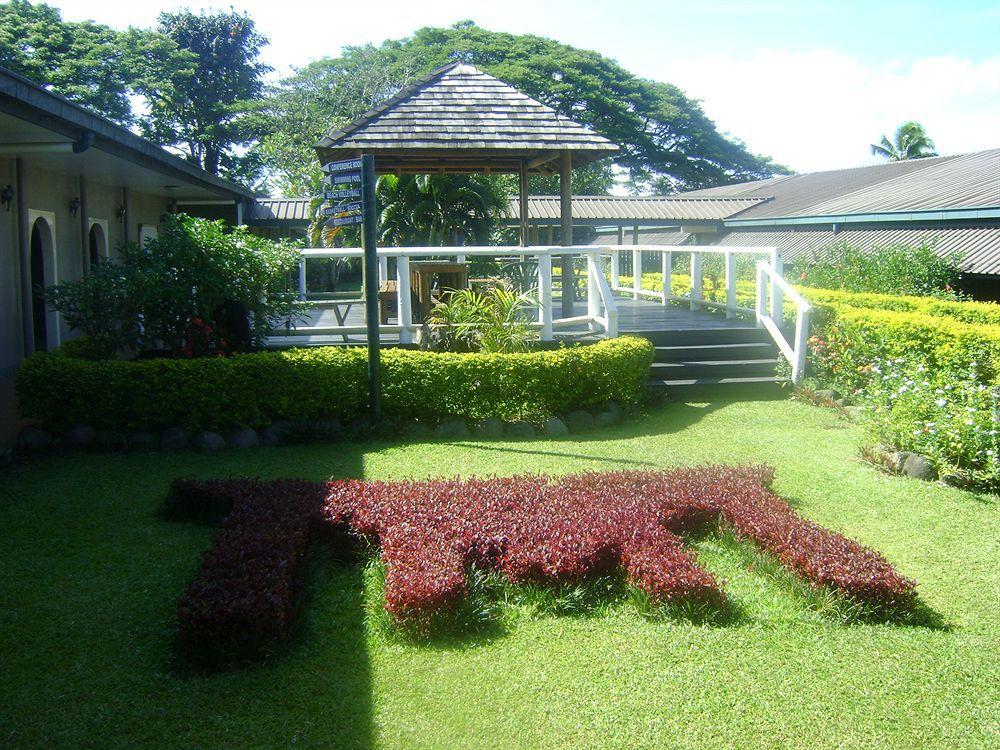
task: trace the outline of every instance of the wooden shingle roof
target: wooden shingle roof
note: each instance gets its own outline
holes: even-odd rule
[[[341,130],[326,136],[316,146],[321,162],[351,158],[367,152],[374,155],[378,173],[483,172],[517,172],[523,159],[531,172],[557,172],[560,151],[571,151],[574,167],[614,153],[619,148],[605,138],[469,64],[454,63],[439,69]]]

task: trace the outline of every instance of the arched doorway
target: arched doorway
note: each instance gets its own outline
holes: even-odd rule
[[[95,266],[107,258],[107,243],[104,229],[99,223],[93,222],[90,228],[88,236],[88,243],[89,261],[91,267]]]
[[[34,351],[48,351],[48,340],[46,308],[43,293],[46,278],[45,247],[46,234],[51,238],[48,226],[44,219],[39,218],[32,225],[30,240],[30,253],[32,316],[34,339]]]

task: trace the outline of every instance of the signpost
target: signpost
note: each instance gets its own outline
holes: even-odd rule
[[[320,209],[320,216],[331,217],[325,222],[326,226],[338,227],[361,224],[361,239],[363,248],[365,309],[368,349],[368,371],[370,402],[370,420],[373,427],[380,421],[381,404],[378,281],[378,264],[376,244],[376,205],[375,194],[376,180],[373,155],[364,155],[359,158],[327,163],[322,166],[325,183],[333,189],[323,191],[322,198],[333,203]]]

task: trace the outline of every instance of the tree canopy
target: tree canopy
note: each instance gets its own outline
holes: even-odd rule
[[[267,39],[258,33],[252,19],[233,10],[211,14],[183,10],[173,13],[160,13],[157,31],[194,56],[194,74],[174,77],[164,92],[151,87],[143,90],[149,102],[149,114],[140,121],[145,135],[161,144],[179,147],[188,159],[212,174],[224,173],[231,177],[251,182],[259,163],[255,155],[237,150],[250,145],[258,135],[257,121],[247,114],[264,92],[263,76],[272,69],[258,60]]]
[[[276,87],[266,108],[274,131],[264,139],[265,155],[279,185],[291,194],[303,194],[315,180],[312,147],[321,136],[346,124],[420,76],[457,59],[473,64],[578,122],[592,128],[622,147],[613,162],[625,172],[633,190],[669,192],[761,178],[788,171],[768,158],[750,153],[743,144],[720,133],[698,104],[673,85],[639,78],[605,56],[537,36],[492,32],[465,21],[450,28],[422,28],[407,38],[371,45],[344,48],[340,57],[320,60],[296,71]],[[611,185],[608,163],[595,168],[606,189]]]
[[[192,58],[168,38],[154,32],[131,28],[126,31],[118,31],[91,21],[75,22],[63,21],[59,9],[42,3],[32,4],[26,0],[13,0],[0,6],[0,64],[122,125],[129,126],[135,122],[130,97],[141,89],[158,89],[169,94],[170,84],[165,80],[182,81],[192,73]]]

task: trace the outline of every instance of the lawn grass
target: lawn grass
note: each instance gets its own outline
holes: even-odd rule
[[[314,445],[217,454],[71,455],[46,458],[0,477],[0,745],[7,747],[386,747],[528,747],[715,748],[814,747],[983,748],[1000,744],[998,522],[996,499],[877,473],[854,458],[861,434],[826,410],[790,401],[663,406],[644,419],[586,438],[535,442]],[[626,603],[575,614],[550,614],[527,592],[509,602],[502,630],[414,645],[377,627],[377,571],[335,561],[319,547],[310,564],[297,637],[287,652],[266,663],[211,676],[178,673],[172,647],[175,605],[216,531],[213,526],[167,522],[156,515],[168,485],[177,476],[419,477],[683,465],[707,462],[766,462],[777,466],[775,489],[806,516],[880,550],[903,573],[918,580],[922,600],[943,619],[946,628],[846,624],[730,539],[707,535],[692,542],[702,562],[720,577],[740,616],[722,625],[650,618]]]

